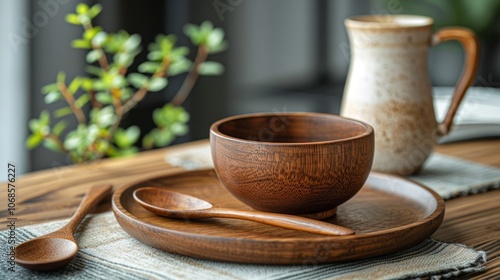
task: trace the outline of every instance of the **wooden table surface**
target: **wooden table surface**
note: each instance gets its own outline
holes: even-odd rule
[[[7,217],[16,217],[16,227],[70,217],[76,208],[87,189],[92,185],[102,183],[113,183],[116,189],[127,183],[150,177],[183,171],[184,169],[167,164],[164,159],[167,153],[206,144],[206,140],[202,140],[147,152],[143,152],[133,157],[117,159],[107,159],[94,163],[75,166],[60,167],[21,176],[14,183],[16,191],[14,216],[9,216],[7,203],[1,204],[0,218],[7,224]],[[500,189],[484,193],[452,199],[446,202],[446,215],[443,223],[439,230],[432,237],[441,241],[461,243],[477,250],[483,250],[487,252],[488,259],[485,272],[464,275],[464,279],[500,279]],[[500,167],[500,139],[493,139],[440,145],[436,148],[438,152],[481,163]],[[3,202],[7,201],[7,183],[3,182],[0,191],[0,196]],[[110,203],[105,203],[100,206],[98,211],[110,211]]]

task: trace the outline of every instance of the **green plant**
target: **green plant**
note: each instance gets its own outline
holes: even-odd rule
[[[186,74],[183,84],[170,102],[153,112],[153,120],[157,127],[143,136],[142,143],[144,148],[160,147],[168,145],[178,136],[185,135],[188,131],[189,114],[181,106],[190,92],[199,75],[217,75],[223,72],[224,66],[214,61],[207,61],[207,55],[225,50],[224,31],[215,27],[207,20],[199,26],[187,24],[183,30],[197,48],[197,53],[193,62],[188,58],[189,50],[186,46],[177,46],[175,35],[158,35],[155,41],[148,46],[148,60],[139,65],[137,73],[129,73],[130,67],[141,50],[141,37],[136,34],[130,34],[125,31],[114,33],[106,33],[101,27],[92,25],[92,20],[102,11],[99,4],[90,7],[85,4],[77,4],[76,13],[67,15],[66,20],[70,24],[81,25],[84,29],[82,38],[72,41],[72,47],[88,50],[86,57],[88,76],[77,76],[67,83],[64,71],[59,73],[55,82],[42,88],[42,93],[46,104],[63,101],[68,105],[54,111],[52,115],[46,110],[42,111],[39,118],[30,120],[29,125],[31,133],[26,142],[30,149],[42,144],[47,149],[68,154],[73,162],[77,163],[95,160],[107,156],[113,157],[136,153],[138,149],[135,144],[139,140],[141,132],[137,125],[122,129],[119,125],[126,113],[134,107],[150,92],[158,92],[167,87],[169,77],[182,74]],[[74,130],[66,131],[67,123],[64,117],[73,114],[79,123]]]

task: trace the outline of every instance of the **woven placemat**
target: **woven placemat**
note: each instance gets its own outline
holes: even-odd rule
[[[422,171],[414,175],[408,177],[423,184],[435,190],[439,195],[445,199],[449,199],[460,196],[464,196],[476,193],[483,192],[493,189],[500,188],[500,168],[480,164],[465,160],[443,155],[435,152],[424,165]]]
[[[16,267],[16,272],[7,271],[6,262],[2,260],[2,269],[0,279],[142,279],[318,279],[410,279],[428,276],[436,279],[458,275],[467,272],[481,271],[486,260],[485,253],[472,250],[457,244],[449,244],[434,240],[428,239],[418,245],[395,254],[364,260],[337,264],[317,265],[313,264],[280,266],[240,264],[202,260],[164,252],[146,245],[131,237],[121,229],[111,212],[90,216],[80,225],[76,238],[80,244],[80,251],[76,258],[67,266],[51,272],[38,272]],[[50,232],[62,226],[66,221],[58,221],[38,225],[28,226],[16,230],[17,241],[21,242]],[[2,231],[1,235],[2,241],[7,239],[7,231]]]

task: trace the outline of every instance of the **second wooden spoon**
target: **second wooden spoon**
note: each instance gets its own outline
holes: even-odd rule
[[[73,260],[77,254],[79,249],[78,245],[73,235],[77,227],[83,219],[97,203],[111,194],[112,186],[108,184],[104,185],[100,185],[92,186],[87,192],[76,211],[68,223],[57,231],[39,237],[19,244],[15,249],[16,263],[28,269],[46,271],[58,268],[67,264]]]
[[[161,188],[155,187],[142,187],[133,192],[134,199],[143,207],[149,211],[162,216],[173,218],[226,218],[243,219],[285,228],[326,235],[350,235],[356,232],[351,229],[329,223],[292,215],[271,213],[266,212],[238,210],[215,207],[207,201],[195,197]]]

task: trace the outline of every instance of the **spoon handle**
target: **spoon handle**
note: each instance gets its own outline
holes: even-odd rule
[[[245,211],[220,208],[214,208],[209,210],[213,217],[230,218],[234,218],[247,220],[261,223],[290,229],[326,235],[348,235],[355,234],[355,231],[351,229],[337,225],[325,222],[303,217],[291,215],[254,211]]]
[[[87,192],[68,224],[59,230],[68,232],[72,234],[74,233],[77,227],[86,215],[91,211],[94,206],[104,198],[111,194],[112,186],[111,184],[107,184],[103,185],[96,185],[91,187]]]

